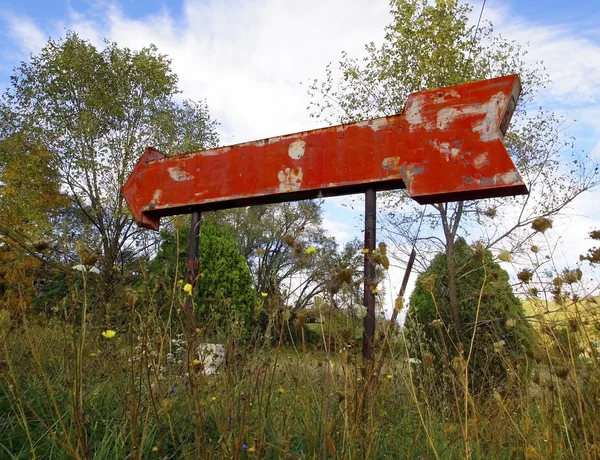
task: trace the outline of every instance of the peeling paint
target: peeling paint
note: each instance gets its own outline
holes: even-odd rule
[[[297,160],[298,160],[304,156],[305,150],[306,142],[300,139],[299,139],[290,144],[290,145],[288,149],[288,154],[292,159]]]
[[[441,91],[432,97],[432,101],[437,104],[446,102],[451,100],[458,99],[461,97],[459,93],[455,90],[451,89],[446,91]]]
[[[399,166],[401,161],[400,157],[396,156],[392,157],[388,157],[384,158],[381,165],[383,169],[390,170],[397,170]]]
[[[191,180],[195,177],[194,176],[188,173],[179,165],[173,167],[167,168],[169,174],[172,179],[178,182]]]
[[[157,189],[154,193],[152,201],[152,203],[156,205],[158,203],[159,203],[162,196],[162,191],[161,189]]]
[[[496,182],[498,183],[508,184],[521,183],[522,181],[517,171],[513,170],[502,174],[496,175],[499,176],[499,181]]]
[[[361,127],[368,127],[372,129],[372,131],[377,131],[386,127],[387,127],[388,123],[388,118],[386,117],[380,117],[382,118],[377,118],[360,122],[358,122],[356,126]]]
[[[480,139],[485,142],[494,140],[498,138],[498,127],[494,124],[499,118],[499,111],[504,109],[508,97],[503,92],[499,92],[492,96],[488,102],[459,108],[447,107],[440,110],[437,116],[437,128],[441,130],[445,130],[459,117],[463,115],[484,115],[483,119],[473,125],[473,133],[480,133]]]
[[[417,95],[410,98],[407,104],[406,109],[404,113],[406,119],[410,126],[410,131],[416,130],[423,121],[421,111],[426,101],[424,95]]]
[[[476,169],[479,169],[489,164],[488,154],[487,152],[483,152],[475,157],[473,161],[473,164]]]
[[[450,142],[447,142],[435,140],[430,144],[445,156],[445,161],[449,161],[451,157],[454,160],[462,151],[458,148],[452,146]]]
[[[302,183],[303,175],[302,168],[292,169],[287,167],[283,170],[279,171],[278,176],[279,182],[278,192],[291,192],[299,190]]]

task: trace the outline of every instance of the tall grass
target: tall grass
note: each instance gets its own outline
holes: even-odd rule
[[[536,337],[534,350],[516,362],[506,359],[509,382],[486,395],[473,394],[469,387],[471,349],[463,350],[463,362],[441,363],[432,358],[412,364],[410,349],[430,347],[425,341],[407,347],[402,334],[385,322],[379,324],[375,361],[363,362],[359,343],[349,340],[362,322],[356,316],[345,315],[323,302],[324,321],[315,326],[322,342],[305,345],[304,333],[309,325],[297,321],[284,306],[265,310],[269,334],[249,334],[233,315],[213,321],[191,326],[185,311],[191,301],[176,279],[154,285],[150,279],[125,296],[127,306],[113,338],[102,337],[103,329],[89,318],[90,273],[81,273],[81,282],[70,282],[70,295],[52,318],[31,312],[28,305],[22,305],[23,316],[18,322],[4,311],[0,317],[0,458],[437,458],[441,459],[466,458],[596,458],[600,456],[600,377],[596,336],[600,326],[596,299],[579,296],[559,304],[531,297],[528,306]],[[217,375],[204,375],[203,360],[196,352],[199,343],[217,341],[228,346],[226,363]],[[445,389],[436,384],[435,374],[446,373]]]

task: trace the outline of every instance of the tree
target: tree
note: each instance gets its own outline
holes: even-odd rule
[[[199,274],[194,293],[199,319],[205,320],[210,319],[222,324],[224,319],[232,316],[244,324],[249,331],[256,319],[255,306],[257,302],[256,292],[253,288],[252,276],[245,259],[238,250],[235,239],[228,229],[217,224],[211,216],[202,220],[200,232],[199,259]],[[163,230],[161,234],[161,243],[159,251],[150,264],[150,273],[162,281],[166,280],[173,282],[177,270],[180,280],[185,277],[187,262],[187,249],[190,230],[186,225],[177,231]]]
[[[28,138],[37,139],[49,152],[51,164],[58,172],[63,190],[93,228],[95,241],[101,251],[101,266],[105,301],[110,298],[116,272],[114,267],[124,253],[134,258],[141,251],[146,233],[137,228],[127,209],[120,189],[144,148],[151,145],[167,152],[215,147],[218,141],[214,121],[210,118],[206,104],[191,101],[177,102],[177,76],[171,72],[169,59],[152,46],[136,51],[120,47],[110,41],[100,50],[70,31],[63,39],[49,41],[41,51],[16,69],[10,85],[0,101],[0,124],[5,134],[24,132]]]
[[[312,103],[313,116],[345,122],[368,117],[394,114],[402,111],[407,95],[413,92],[515,73],[519,73],[524,89],[510,131],[504,139],[530,190],[529,196],[506,199],[433,204],[425,209],[414,204],[403,191],[380,194],[386,212],[384,230],[396,246],[396,251],[408,255],[416,239],[422,270],[426,267],[432,255],[440,251],[445,252],[448,266],[447,291],[452,319],[453,334],[460,340],[463,336],[454,245],[459,233],[475,232],[487,248],[502,246],[513,253],[518,252],[533,233],[529,227],[536,217],[557,215],[582,193],[598,183],[598,174],[585,155],[581,158],[574,154],[569,158],[562,149],[572,147],[572,142],[561,135],[562,121],[541,109],[531,117],[527,112],[527,104],[532,101],[536,91],[547,83],[547,78],[543,69],[528,66],[524,58],[525,52],[520,45],[495,35],[491,24],[469,26],[468,14],[473,7],[453,0],[438,0],[433,4],[425,0],[392,0],[391,5],[392,23],[387,27],[383,44],[378,48],[372,43],[366,46],[367,56],[361,62],[344,54],[337,70],[329,64],[324,82],[314,81],[308,92],[318,101]],[[479,229],[472,224],[483,223]],[[419,234],[423,222],[424,234]]]
[[[348,248],[340,253],[334,239],[328,236],[322,225],[322,211],[317,201],[303,201],[236,209],[218,213],[218,220],[230,226],[237,240],[241,254],[244,255],[253,274],[255,289],[270,295],[270,302],[279,305],[290,305],[297,309],[302,309],[309,305],[315,297],[330,289],[333,279],[340,270],[351,269],[353,274],[358,268],[357,262],[353,256],[359,252]]]
[[[30,306],[35,293],[34,281],[38,276],[38,271],[48,259],[48,255],[53,244],[52,225],[60,208],[65,206],[67,201],[60,193],[57,171],[50,164],[50,152],[39,143],[28,141],[21,132],[0,140],[0,305],[14,311],[23,306]]]
[[[469,364],[470,389],[476,393],[484,390],[499,389],[506,380],[510,369],[515,367],[504,363],[522,356],[530,350],[533,335],[529,324],[525,319],[520,300],[513,293],[508,273],[493,261],[493,255],[480,244],[470,248],[462,237],[454,242],[454,251],[458,282],[457,290],[460,301],[460,319],[464,327],[464,341],[456,343],[447,329],[453,321],[448,294],[448,266],[446,253],[437,254],[426,271],[419,276],[414,290],[410,297],[407,330],[410,345],[422,361],[425,353],[433,354],[442,366],[463,359],[463,354],[471,357]],[[426,343],[433,344],[430,349]],[[439,377],[444,373],[438,372]]]

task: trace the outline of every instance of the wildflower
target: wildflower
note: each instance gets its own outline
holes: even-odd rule
[[[200,278],[203,278],[204,277],[204,273],[202,272],[199,274]]]
[[[102,336],[107,339],[112,339],[116,334],[117,333],[113,330],[109,330],[111,329],[102,332]]]
[[[374,248],[371,252],[372,254],[376,254],[377,252],[376,248],[375,250]]]
[[[190,283],[186,283],[184,287],[183,288],[184,292],[191,296],[192,294],[192,285]]]
[[[213,402],[217,400],[217,397],[213,396],[212,398],[211,396],[211,401],[213,401]]]
[[[157,446],[153,446],[152,448],[152,452],[158,452],[158,450],[159,450]]]
[[[279,387],[278,389],[278,393],[281,395],[285,393],[286,391],[283,387]]]
[[[261,296],[264,298],[266,298],[268,295],[269,294],[265,292],[261,292]]]
[[[505,341],[503,340],[499,340],[501,341],[494,342],[493,345],[494,350],[496,353],[500,353],[502,350],[505,344]]]
[[[196,359],[195,359],[191,361],[191,363],[193,366],[197,366],[201,364],[200,360]]]
[[[243,450],[249,449],[248,448],[247,444],[243,443],[241,447],[242,449]]]
[[[393,375],[391,374],[387,374],[386,377],[389,381],[390,380],[393,378]]]
[[[372,294],[375,295],[379,293],[377,292],[379,292],[377,288],[373,288],[372,290]]]
[[[317,250],[318,249],[314,246],[308,246],[305,251],[307,255],[312,255],[316,254]]]
[[[184,282],[181,278],[180,281],[179,279],[177,283],[179,286],[183,286]]]
[[[369,249],[368,248],[364,248],[362,251],[363,254],[367,254],[369,253]]]
[[[96,355],[96,353],[95,352],[91,352],[90,354],[89,352],[89,357],[95,357]]]
[[[256,451],[256,449],[253,445],[252,447],[249,447],[248,450],[249,453],[252,453]]]

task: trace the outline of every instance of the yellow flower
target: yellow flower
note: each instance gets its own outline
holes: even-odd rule
[[[264,298],[266,298],[268,295],[269,294],[265,292],[261,292],[261,296]]]
[[[180,287],[181,286],[185,283],[184,282],[181,278],[180,281],[179,279],[177,283]]]
[[[376,254],[377,252],[376,248],[375,250],[374,248],[371,252],[373,253],[371,254]]]
[[[248,450],[249,453],[252,453],[256,451],[256,449],[253,445],[252,447],[249,447]]]
[[[204,277],[204,273],[202,272],[198,275],[202,278]]]
[[[201,361],[197,359],[195,359],[191,361],[191,363],[193,366],[197,366],[201,364]]]
[[[89,352],[89,357],[95,357],[96,355],[96,353],[95,352],[91,352],[90,354]]]
[[[211,397],[211,401],[216,401],[217,399],[217,397],[213,397],[215,396]]]
[[[369,253],[369,249],[368,248],[364,248],[362,251],[363,254],[367,254]]]
[[[313,255],[317,252],[317,248],[314,246],[308,246],[305,251],[307,255]]]
[[[389,381],[390,380],[393,378],[393,375],[391,374],[387,374],[386,377]]]
[[[109,330],[111,329],[102,332],[102,336],[107,339],[112,339],[116,334],[117,333],[113,330]]]
[[[284,394],[286,391],[283,387],[279,387],[278,389],[278,393],[280,394]]]
[[[196,328],[195,332],[197,332],[195,333],[199,335],[201,334],[201,330],[200,328]]]
[[[373,288],[375,289],[372,289],[372,294],[375,295],[379,293],[377,292],[379,292],[377,288]]]
[[[192,285],[188,283],[187,282],[183,288],[184,292],[191,296],[192,294]]]
[[[157,446],[153,446],[152,448],[152,452],[158,452],[158,448]]]

